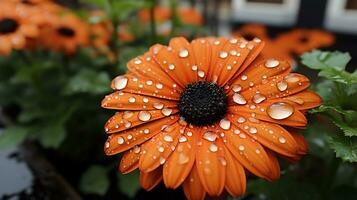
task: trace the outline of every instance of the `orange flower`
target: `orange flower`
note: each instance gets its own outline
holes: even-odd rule
[[[246,191],[246,171],[270,181],[280,178],[280,170],[276,154],[291,160],[297,160],[308,151],[306,143],[302,136],[294,133],[290,133],[282,126],[301,127],[306,126],[307,120],[304,115],[306,110],[320,105],[321,99],[316,93],[306,90],[310,83],[307,77],[292,72],[289,62],[272,58],[264,59],[260,56],[264,43],[259,38],[249,41],[242,38],[198,38],[190,43],[180,36],[171,40],[169,46],[155,45],[145,54],[129,61],[127,74],[114,78],[111,87],[118,91],[106,96],[102,102],[102,107],[119,111],[105,124],[105,130],[109,135],[104,148],[106,155],[112,155],[124,152],[119,168],[122,173],[128,173],[136,169],[140,169],[140,181],[143,188],[150,190],[163,180],[166,187],[174,189],[182,185],[185,194],[188,199],[203,199],[205,195],[218,196],[225,190],[233,196],[240,196]]]
[[[12,49],[24,49],[26,45],[26,38],[33,38],[38,36],[38,27],[34,22],[29,14],[27,9],[19,5],[14,4],[10,2],[1,1],[0,4],[0,55],[9,55]]]
[[[105,14],[101,11],[93,11],[92,13],[91,11],[90,21],[94,21],[94,22],[91,26],[91,34],[93,38],[92,41],[94,47],[99,48],[104,48],[108,47],[108,45],[111,39],[111,37],[113,30],[113,26],[111,22],[111,21],[103,19],[105,18]]]
[[[78,47],[82,47],[88,45],[89,41],[89,29],[87,24],[75,15],[67,13],[60,16],[56,15],[49,16],[49,18],[47,21],[48,25],[44,26],[41,30],[41,35],[39,38],[41,44],[48,48],[58,51],[63,51],[69,54],[74,54]]]

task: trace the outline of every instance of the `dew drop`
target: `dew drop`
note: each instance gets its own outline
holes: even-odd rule
[[[155,102],[153,105],[153,107],[160,110],[161,109],[164,107],[164,104],[160,102]]]
[[[231,38],[233,39],[230,39],[230,43],[233,44],[235,44],[239,41],[235,38]]]
[[[162,153],[162,152],[166,151],[165,150],[163,146],[159,146],[158,149],[158,151]]]
[[[139,146],[135,146],[133,149],[133,152],[137,154],[140,153],[140,147]]]
[[[217,138],[217,135],[214,133],[210,131],[208,131],[203,134],[203,138],[208,141],[214,142]]]
[[[187,141],[187,138],[184,136],[180,136],[179,141],[180,142],[182,143]]]
[[[162,89],[163,88],[163,84],[159,83],[157,83],[156,86],[157,89]]]
[[[247,80],[248,79],[247,75],[242,75],[241,78],[241,80]]]
[[[135,97],[129,97],[128,101],[131,103],[135,103],[136,99]]]
[[[303,105],[304,104],[304,100],[300,98],[296,98],[292,100],[294,102],[300,105]]]
[[[110,143],[108,142],[105,143],[105,148],[109,148],[110,147]]]
[[[294,74],[290,74],[286,76],[285,76],[284,80],[288,82],[293,83],[298,82],[300,80],[298,76]]]
[[[250,127],[249,129],[249,133],[254,134],[258,133],[257,132],[257,129],[254,127]]]
[[[246,148],[242,145],[238,145],[240,146],[238,147],[240,151],[244,151],[245,149]]]
[[[238,52],[235,50],[231,50],[230,53],[232,56],[236,56]]]
[[[238,104],[243,105],[247,103],[247,102],[242,95],[238,94],[239,93],[235,93],[233,96],[233,101]]]
[[[276,102],[278,103],[274,103],[267,108],[267,112],[268,114],[271,118],[279,120],[288,118],[289,117],[293,114],[294,110],[293,106],[292,106],[289,104],[282,102]]]
[[[119,144],[123,144],[124,142],[124,141],[123,137],[118,137],[117,140],[118,145]]]
[[[179,57],[184,58],[188,57],[189,53],[187,49],[181,49],[179,52]]]
[[[151,85],[153,84],[153,81],[149,80],[145,82],[147,83],[146,84],[150,86]]]
[[[239,137],[243,139],[247,138],[245,137],[247,136],[243,133],[242,133],[238,135],[240,136]]]
[[[123,115],[124,120],[125,119],[128,119],[132,117],[133,116],[133,112],[129,111],[125,111]]]
[[[278,66],[279,65],[279,61],[275,59],[271,58],[272,59],[268,59],[265,63],[265,67],[270,68],[274,68]]]
[[[221,128],[225,130],[229,130],[230,129],[231,123],[230,121],[226,119],[222,119],[219,124]]]
[[[258,38],[254,38],[253,41],[257,43],[260,43],[261,41],[262,40]]]
[[[149,129],[145,129],[143,130],[144,134],[149,134],[150,132],[150,130]]]
[[[200,78],[203,78],[205,75],[204,71],[200,70],[197,72],[197,73]]]
[[[125,122],[124,126],[126,127],[124,128],[128,128],[131,127],[131,122]]]
[[[144,121],[149,121],[151,119],[151,115],[150,112],[146,111],[140,111],[138,115],[139,120],[143,121],[146,122]]]
[[[279,91],[284,91],[288,88],[288,84],[284,81],[280,81],[282,82],[277,83],[277,87]]]
[[[162,114],[166,116],[170,116],[173,110],[169,108],[165,108],[161,110]]]
[[[280,143],[284,144],[285,142],[286,144],[286,139],[283,137],[279,137],[279,139],[278,139]]]
[[[143,101],[144,103],[148,103],[149,101],[149,99],[145,97],[144,96]]]
[[[192,70],[195,71],[198,69],[197,65],[192,65]]]
[[[174,70],[175,69],[175,65],[173,64],[169,64],[169,66],[168,66],[170,70]]]
[[[181,164],[185,164],[189,162],[189,157],[183,153],[180,153],[178,159],[178,163]]]
[[[126,77],[122,76],[119,76],[115,78],[114,81],[114,85],[115,89],[119,90],[123,89],[127,86],[128,80]]]
[[[237,92],[241,91],[242,87],[239,85],[234,85],[233,84],[232,89],[234,92]]]
[[[243,123],[247,120],[243,117],[239,117],[237,120],[238,123]]]
[[[173,142],[173,140],[172,136],[168,135],[165,135],[163,139],[165,140],[163,141],[169,142]]]
[[[212,143],[211,145],[210,143],[209,150],[212,152],[217,152],[218,150],[218,149],[217,145],[216,145]]]
[[[226,51],[222,51],[219,53],[219,57],[223,59],[228,57],[228,53]]]
[[[137,57],[134,61],[135,64],[141,64],[143,62],[138,58]]]
[[[259,93],[258,93],[254,95],[253,98],[253,102],[258,104],[262,102],[266,99],[266,97]]]
[[[240,134],[240,130],[238,129],[236,129],[232,132],[234,132],[234,134]]]
[[[161,157],[160,158],[160,164],[162,165],[166,162],[165,158]]]

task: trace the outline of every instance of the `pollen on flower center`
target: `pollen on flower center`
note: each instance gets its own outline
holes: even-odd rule
[[[227,97],[223,89],[219,86],[217,84],[205,81],[201,81],[193,83],[187,85],[181,95],[178,106],[179,108],[180,114],[187,122],[197,126],[201,126],[210,125],[222,119],[225,115],[227,111]]]
[[[68,37],[73,37],[75,35],[75,31],[73,29],[66,27],[61,27],[57,29],[58,33],[63,36]]]
[[[16,31],[18,27],[18,23],[13,19],[7,18],[0,20],[0,35],[2,34],[6,34],[11,33]]]

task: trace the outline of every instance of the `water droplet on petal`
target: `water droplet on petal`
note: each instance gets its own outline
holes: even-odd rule
[[[246,148],[242,145],[238,145],[240,146],[238,147],[240,151],[244,151],[245,149]]]
[[[156,86],[157,89],[162,89],[163,88],[163,84],[159,83],[157,83]]]
[[[218,148],[217,145],[216,145],[212,143],[211,145],[210,143],[209,150],[212,152],[217,152]]]
[[[288,88],[288,84],[284,81],[277,83],[277,87],[279,91],[284,91]]]
[[[189,158],[186,154],[182,153],[180,153],[178,159],[178,163],[181,164],[185,164],[189,162]]]
[[[222,119],[219,124],[221,128],[225,130],[229,130],[230,129],[231,123],[230,121],[226,119]]]
[[[119,144],[123,144],[124,142],[124,141],[123,137],[118,137],[117,140],[118,145]]]
[[[241,91],[242,87],[239,85],[234,85],[233,84],[232,89],[234,92],[237,92]]]
[[[145,129],[143,130],[144,134],[146,134],[150,133],[150,130],[149,129]]]
[[[145,97],[143,99],[144,104],[145,103],[149,102],[149,99]]]
[[[247,80],[248,78],[248,76],[246,75],[242,75],[241,78],[241,80]]]
[[[250,127],[249,129],[249,133],[254,134],[258,133],[257,132],[257,129],[254,127]]]
[[[140,147],[139,146],[135,146],[133,149],[133,152],[137,154],[140,153]]]
[[[242,95],[238,94],[239,93],[235,93],[233,96],[233,101],[238,104],[243,105],[247,103],[247,102]]]
[[[129,111],[125,111],[123,115],[124,120],[125,119],[128,119],[132,117],[133,116],[133,112]]]
[[[165,108],[161,110],[162,114],[166,116],[170,116],[173,110],[169,108]]]
[[[203,134],[203,138],[208,141],[214,142],[217,138],[217,135],[214,133],[210,131],[208,131]]]
[[[165,150],[163,146],[159,146],[158,149],[158,151],[162,153],[162,152],[166,151]]]
[[[109,148],[110,147],[110,143],[108,142],[105,143],[105,148]]]
[[[253,98],[253,102],[258,104],[262,102],[266,99],[266,97],[259,93],[258,93],[254,95]]]
[[[219,54],[219,57],[223,59],[226,58],[227,58],[228,54],[227,52],[223,51],[222,50]]]
[[[224,157],[218,157],[218,159],[224,167],[225,165],[226,167],[227,163]]]
[[[239,117],[237,120],[238,123],[243,123],[247,120],[243,117]]]
[[[160,164],[162,165],[166,162],[165,158],[161,157],[160,158]]]
[[[147,111],[140,111],[138,115],[139,120],[144,121],[149,121],[151,117],[151,114]]]
[[[299,81],[300,80],[298,76],[294,74],[290,74],[286,76],[285,76],[284,80],[287,82],[294,83]]]
[[[200,78],[203,78],[205,75],[204,71],[200,70],[197,72],[197,73]]]
[[[289,104],[282,102],[276,102],[278,103],[274,103],[268,107],[267,112],[268,114],[271,118],[279,120],[288,118],[289,117],[293,114],[294,110],[293,106],[292,106]]]
[[[153,107],[160,110],[161,109],[164,107],[164,104],[160,102],[155,102],[153,105]]]
[[[153,84],[153,81],[149,80],[145,82],[147,83],[146,84],[150,86],[151,85]]]
[[[265,63],[265,67],[270,68],[274,68],[278,66],[279,65],[279,61],[275,59],[271,58],[272,59],[268,59]]]
[[[172,136],[168,135],[165,135],[163,139],[165,140],[163,141],[169,142],[173,142],[173,140]]]
[[[179,52],[179,57],[184,58],[188,56],[189,54],[188,50],[186,49],[181,49]]]
[[[195,71],[198,69],[197,65],[192,65],[192,70]]]
[[[135,97],[129,97],[128,101],[131,103],[135,103],[136,99]]]
[[[137,59],[134,59],[134,63],[137,64],[141,64],[142,62],[139,58],[135,58]]]
[[[114,81],[114,85],[115,89],[119,90],[123,89],[127,86],[128,80],[126,77],[122,76],[119,76],[115,78]]]
[[[179,141],[179,142],[183,143],[181,142],[186,142],[187,140],[188,139],[184,136],[180,136]]]
[[[126,127],[124,128],[128,128],[131,127],[131,122],[125,122],[124,126]]]
[[[253,41],[257,43],[260,43],[261,41],[262,40],[258,38],[254,38]]]
[[[280,143],[286,143],[286,139],[283,137],[279,137],[279,139],[278,139]]]
[[[175,65],[173,64],[169,64],[169,66],[168,66],[170,70],[174,70],[175,69]]]
[[[229,42],[232,44],[235,44],[239,41],[235,38],[232,38],[232,40],[231,38]]]

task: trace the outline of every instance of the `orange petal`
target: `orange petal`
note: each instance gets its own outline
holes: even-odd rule
[[[235,159],[229,150],[225,147],[224,148],[226,164],[226,169],[225,188],[229,194],[235,197],[240,196],[244,194],[246,189],[246,178],[244,169],[240,163]]]
[[[28,37],[35,37],[39,35],[39,31],[37,26],[31,24],[29,25],[23,24],[25,25],[20,26],[20,32]]]
[[[266,152],[269,158],[270,162],[269,165],[270,163],[271,172],[272,170],[271,176],[271,180],[276,180],[280,178],[280,166],[277,158],[273,152],[272,152],[268,149],[266,149]]]
[[[152,81],[154,80],[147,77],[139,76],[141,77],[131,74],[125,74],[127,75],[122,75],[115,78],[113,80],[111,84],[112,89],[117,89],[128,93],[139,94],[167,99],[176,100],[178,100],[180,96],[179,92],[176,90],[176,86],[173,85],[172,82],[168,85],[164,85],[162,82],[158,81]],[[124,83],[127,85],[123,88]]]
[[[142,187],[142,188],[148,191],[152,190],[153,188],[161,182],[162,178],[162,168],[159,168],[155,170],[150,172],[145,173],[147,172],[140,171],[140,183]]]
[[[194,166],[193,167],[190,174],[186,179],[183,184],[183,190],[187,199],[190,200],[202,200],[205,198],[206,192],[202,184],[198,174],[197,168],[198,167]]]
[[[164,164],[163,171],[163,177],[166,187],[174,189],[181,185],[190,172],[194,163],[195,159],[196,143],[196,139],[198,132],[196,129],[186,128],[184,136],[186,137],[187,141],[183,141],[178,143],[174,151],[167,160],[168,161]]]
[[[296,109],[301,110],[305,110],[313,108],[318,106],[321,105],[322,100],[321,97],[314,92],[306,90],[299,93],[283,98],[284,100],[288,100],[288,102],[292,104]]]
[[[9,55],[11,53],[12,47],[11,43],[8,37],[2,36],[0,36],[0,55]]]
[[[115,133],[109,136],[105,144],[104,150],[107,155],[113,155],[127,150],[148,140],[158,133],[164,128],[174,123],[178,120],[178,116],[171,116],[173,117],[168,117],[157,120],[153,122],[144,124],[140,126],[117,133]]]
[[[233,125],[231,130],[225,132],[224,140],[226,140],[225,145],[236,159],[249,171],[254,174],[262,178],[269,180],[273,180],[272,171],[270,164],[270,159],[263,147],[259,143],[252,139],[243,132]]]
[[[20,49],[24,48],[26,42],[24,37],[22,36],[24,35],[18,34],[14,34],[10,36],[10,38],[13,48],[18,49]]]
[[[179,139],[178,137],[180,133],[180,131],[184,131],[184,127],[180,127],[178,122],[170,126],[166,127],[163,131],[156,135],[148,141],[142,145],[142,150],[143,148],[142,154],[140,158],[139,165],[140,170],[147,172],[151,171],[164,164],[169,156],[175,149]]]
[[[172,115],[178,113],[178,110],[174,108],[170,110],[166,109],[161,110],[137,111],[131,111],[117,112],[114,116],[109,119],[105,125],[105,129],[107,133],[113,133],[122,131],[131,128],[136,127],[136,126],[150,122],[166,117],[167,111],[170,111]]]
[[[177,102],[158,98],[141,95],[126,93],[119,91],[106,96],[102,101],[102,107],[107,109],[126,110],[154,110],[161,107],[166,108],[174,108],[177,106]]]
[[[135,147],[124,153],[122,157],[120,162],[119,169],[121,173],[126,174],[131,172],[138,168],[139,164],[140,152],[140,148],[139,146],[135,146]]]
[[[208,73],[210,67],[211,53],[211,46],[208,40],[208,38],[201,38],[199,39],[193,40],[191,43],[191,48],[193,49],[195,57],[196,63],[192,63],[196,65],[191,66],[191,70],[197,72],[197,79],[200,80],[205,80]]]
[[[161,47],[156,54],[153,54],[154,58],[164,71],[183,88],[189,83],[194,82],[197,78],[196,73],[191,69],[193,64],[195,63],[194,58],[195,58],[194,53],[188,41],[181,37],[171,39],[169,47],[160,46]]]
[[[230,95],[234,95],[234,90],[233,92],[234,87],[232,86],[240,86],[242,91],[247,89],[252,86],[256,85],[263,84],[266,82],[268,78],[281,74],[283,75],[287,75],[291,70],[291,68],[289,62],[285,61],[280,61],[279,65],[273,68],[269,68],[265,66],[266,60],[264,59],[255,65],[246,69],[242,74],[242,75],[246,75],[248,80],[236,79],[232,82],[230,87],[229,90]]]
[[[224,159],[224,151],[222,141],[218,140],[214,141],[209,141],[203,137],[199,137],[198,142],[198,146],[196,154],[196,165],[199,177],[203,186],[207,192],[211,196],[217,196],[221,194],[224,188],[225,182],[225,172],[226,162]],[[204,135],[207,130],[204,130],[200,133]]]
[[[228,118],[242,131],[244,131],[247,136],[253,138],[259,142],[259,143],[280,154],[288,156],[296,156],[298,152],[299,147],[295,140],[290,133],[280,126],[276,124],[269,123],[257,120],[246,119],[242,116],[236,115],[233,117]]]
[[[292,73],[285,76],[286,75],[280,75],[274,76],[268,79],[266,83],[257,85],[247,90],[242,91],[241,94],[243,96],[248,100],[251,100],[254,95],[258,92],[262,95],[269,99],[286,97],[287,96],[300,92],[304,90],[308,87],[310,83],[308,78],[300,74]],[[249,76],[248,78],[244,81],[249,81]]]
[[[145,77],[151,79],[155,82],[160,82],[164,84],[164,85],[171,86],[175,81],[169,77],[163,69],[161,69],[160,65],[154,60],[152,52],[148,52],[141,56],[140,56],[131,60],[127,63],[128,71],[133,73],[140,77]]]

